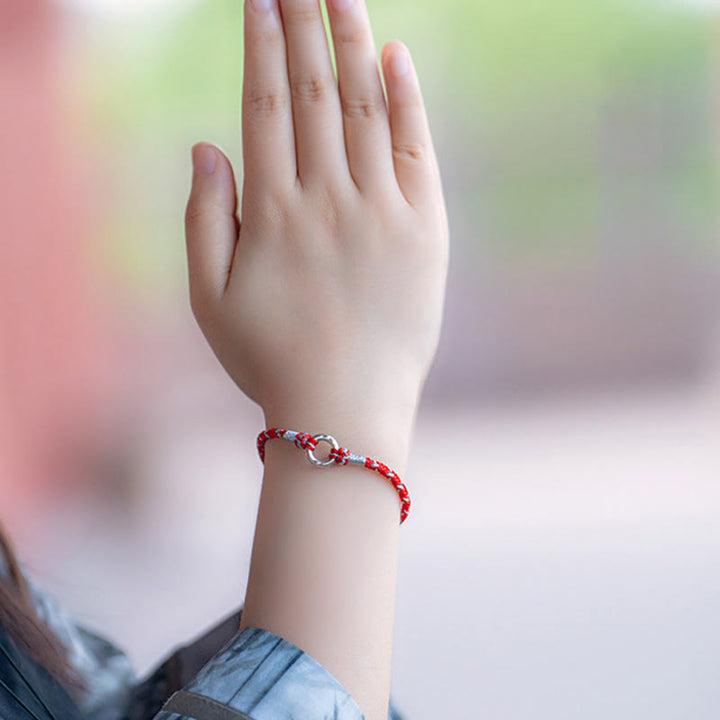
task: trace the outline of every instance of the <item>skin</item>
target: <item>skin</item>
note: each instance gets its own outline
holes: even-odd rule
[[[240,216],[232,164],[216,146],[201,142],[193,148],[194,175],[185,219],[192,313],[220,362],[241,390],[263,409],[266,426],[333,435],[344,448],[387,464],[408,484],[405,471],[420,396],[439,341],[447,275],[449,231],[440,175],[418,79],[407,46],[396,40],[384,45],[381,54],[383,85],[365,1],[356,0],[344,9],[327,0],[338,71],[335,79],[318,0],[281,0],[265,12],[248,0],[244,8],[245,53],[242,126],[244,174]],[[388,713],[398,547],[400,500],[393,486],[378,473],[354,465],[314,468],[301,450],[283,439],[267,442],[262,489],[241,626],[266,629],[295,644],[322,664],[348,690],[368,720],[386,720]],[[396,76],[391,59],[399,52],[408,60],[408,73]],[[325,460],[329,446],[320,443],[316,455]]]

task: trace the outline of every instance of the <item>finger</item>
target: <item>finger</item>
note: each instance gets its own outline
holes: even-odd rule
[[[208,143],[198,143],[193,148],[193,181],[185,217],[191,303],[194,310],[220,298],[226,286],[238,233],[236,217],[237,200],[235,180],[231,164],[222,151]]]
[[[339,96],[319,0],[280,0],[287,47],[288,72],[292,103],[298,171],[301,185],[319,179],[333,183],[350,178],[344,141]]]
[[[435,197],[439,174],[428,121],[418,80],[409,51],[402,42],[392,41],[384,46],[381,54],[388,96],[393,161],[398,184],[407,201],[416,209]]]
[[[381,190],[390,182],[395,183],[391,149],[391,139],[388,114],[371,26],[364,0],[328,0],[329,13],[337,67],[340,99],[343,118],[346,152],[350,171],[355,183],[361,191],[376,188]]]
[[[252,188],[260,188],[262,192],[273,192],[293,184],[297,174],[295,154],[295,144],[283,28],[277,0],[270,0],[264,3],[257,0],[246,0],[244,16],[244,39],[245,45],[242,114],[244,181]]]

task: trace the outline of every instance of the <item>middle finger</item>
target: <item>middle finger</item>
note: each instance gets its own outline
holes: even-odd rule
[[[350,175],[344,141],[342,117],[338,89],[331,61],[324,23],[319,0],[280,0],[280,4],[286,39],[288,70],[294,124],[298,174],[302,186],[316,181],[334,183],[347,180]]]

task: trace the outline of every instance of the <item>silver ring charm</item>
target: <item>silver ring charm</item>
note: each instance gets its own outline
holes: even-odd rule
[[[309,447],[305,449],[308,458],[312,464],[318,467],[325,467],[336,464],[333,458],[329,458],[324,461],[320,461],[315,457],[313,448]],[[338,450],[340,446],[333,436],[326,434],[319,434],[312,436],[315,441],[325,441],[332,445],[333,449]]]

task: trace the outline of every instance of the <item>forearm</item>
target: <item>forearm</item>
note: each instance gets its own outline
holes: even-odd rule
[[[284,440],[272,439],[265,446],[265,467],[246,597],[240,628],[256,627],[272,631],[307,652],[331,672],[356,700],[367,720],[387,720],[390,685],[400,510],[401,502],[393,485],[378,472],[352,465],[319,468],[309,464],[304,451]],[[371,409],[350,403],[331,411],[317,405],[305,411],[266,409],[266,426],[333,435],[341,445],[358,454],[369,456],[391,467],[404,481],[416,406],[409,402]],[[319,442],[316,457],[326,459],[330,446]]]

